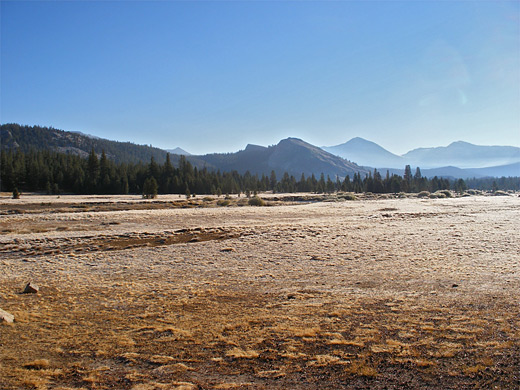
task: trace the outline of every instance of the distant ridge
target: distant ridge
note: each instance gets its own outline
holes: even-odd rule
[[[456,141],[445,147],[421,148],[412,150],[403,155],[403,158],[415,165],[419,165],[425,168],[430,168],[439,167],[439,165],[450,165],[462,168],[480,168],[512,164],[520,161],[520,148],[509,146],[482,146],[460,141]]]
[[[269,174],[273,170],[278,176],[286,172],[299,178],[302,173],[309,176],[313,174],[318,176],[322,173],[334,179],[336,176],[343,177],[348,175],[352,176],[357,172],[364,174],[369,173],[366,169],[323,150],[300,139],[294,138],[288,138],[280,141],[277,145],[266,147],[249,145],[243,150],[235,153],[221,154],[210,154],[197,157],[224,171],[237,170],[240,174],[248,171],[253,174]]]
[[[460,168],[452,166],[448,166],[442,167],[421,169],[422,176],[432,179],[435,176],[444,178],[455,179],[461,178],[464,179],[478,178],[493,177],[520,177],[520,163],[507,164],[509,165],[480,168]],[[404,173],[404,169],[397,169],[389,168],[388,170],[390,174],[396,174],[402,176]],[[381,172],[386,172],[387,169],[383,168],[382,167]]]
[[[174,148],[176,149],[166,149],[165,151],[169,153],[178,155],[191,156],[192,154],[186,151],[179,147]]]
[[[375,143],[359,137],[355,137],[345,143],[339,145],[327,147],[322,147],[322,149],[363,166],[397,168],[403,168],[406,164],[405,159],[388,151]]]
[[[245,151],[252,152],[256,151],[256,152],[260,151],[264,151],[268,148],[266,147],[252,144],[248,144],[245,149]]]

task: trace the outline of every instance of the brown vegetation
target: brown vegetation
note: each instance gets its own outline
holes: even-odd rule
[[[94,213],[87,199],[70,202],[58,198],[38,210],[42,200],[3,200],[0,227],[13,230],[0,235],[0,307],[15,316],[15,323],[0,323],[0,388],[9,389],[338,389],[518,388],[520,356],[519,262],[520,199],[516,197],[476,197],[442,199],[416,198],[315,203],[275,207],[143,208],[136,199],[133,206],[117,206],[116,199],[110,199],[111,209]],[[20,294],[29,280],[41,287],[37,294]],[[31,212],[9,213],[9,209],[25,209]],[[77,204],[84,205],[83,211],[71,210]]]

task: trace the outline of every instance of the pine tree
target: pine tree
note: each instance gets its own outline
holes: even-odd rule
[[[270,189],[274,192],[276,184],[277,184],[277,179],[276,174],[274,170],[272,170],[270,176],[269,183]]]
[[[14,199],[18,199],[20,198],[20,194],[18,190],[19,189],[15,187],[13,190],[12,197]]]
[[[152,199],[157,197],[158,189],[158,185],[156,179],[153,177],[148,177],[145,181],[143,185],[143,198],[148,199]]]
[[[405,168],[405,172],[404,172],[402,189],[406,192],[411,192],[412,190],[412,176],[411,169],[410,165],[406,165]]]
[[[102,150],[102,154],[99,163],[99,172],[100,172],[99,176],[100,180],[99,183],[98,192],[103,194],[110,193],[111,182],[110,173],[110,165],[104,150]]]
[[[97,156],[93,148],[92,148],[88,158],[87,165],[87,185],[89,193],[95,193],[97,188],[100,167],[99,166],[99,161]]]

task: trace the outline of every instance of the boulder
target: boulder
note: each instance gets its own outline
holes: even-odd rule
[[[36,293],[39,291],[39,287],[35,284],[31,282],[29,282],[26,286],[23,292],[24,293]]]
[[[0,310],[0,322],[2,322],[4,321],[8,323],[13,323],[14,319],[14,315],[11,314],[1,309]]]

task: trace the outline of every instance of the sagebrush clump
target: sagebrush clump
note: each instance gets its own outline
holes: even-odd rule
[[[217,203],[218,206],[227,206],[232,202],[228,199],[220,199],[222,200],[218,200]]]
[[[249,205],[254,206],[265,206],[265,201],[261,198],[257,196],[253,197],[254,198],[249,199]]]

